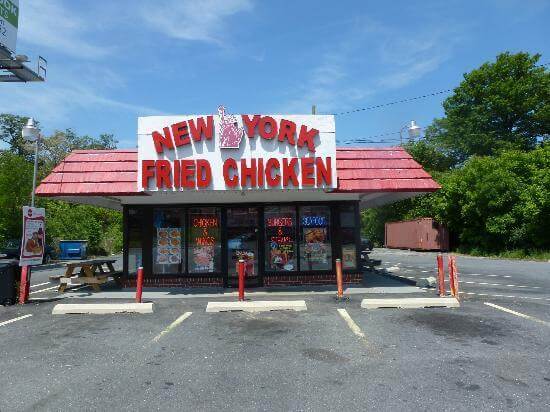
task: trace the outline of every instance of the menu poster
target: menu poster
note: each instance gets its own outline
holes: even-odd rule
[[[254,271],[254,260],[255,256],[254,251],[250,250],[235,250],[235,258],[237,263],[241,259],[245,261],[245,264],[246,276],[255,276]]]
[[[288,236],[272,236],[270,242],[270,261],[272,270],[288,270],[286,271],[294,270],[295,266],[294,259],[294,242],[292,237]]]
[[[342,254],[343,268],[356,268],[356,250],[355,245],[345,245],[343,246],[342,247]]]
[[[182,262],[181,253],[181,228],[157,228],[157,253],[156,260],[158,264],[178,264]]]
[[[270,270],[283,270],[290,271],[295,269],[294,255],[295,249],[294,226],[294,221],[292,217],[275,217],[266,219],[266,229],[270,244]]]
[[[198,272],[214,272],[214,265],[215,245],[197,245],[192,248],[192,255],[193,271]]]
[[[41,264],[43,259],[45,239],[45,209],[25,206],[23,208],[23,236],[22,240],[19,264],[20,266],[35,265]]]
[[[306,259],[310,263],[316,263],[325,264],[328,262],[328,258],[330,246],[326,243],[327,237],[327,227],[317,227],[315,228],[304,228],[305,248]]]
[[[216,245],[219,244],[219,219],[216,215],[208,214],[194,214],[191,220],[190,234],[192,247],[191,251],[190,262],[193,266],[189,269],[194,272],[215,272]]]

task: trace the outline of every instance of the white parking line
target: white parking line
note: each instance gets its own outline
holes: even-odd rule
[[[488,274],[470,273],[462,273],[462,275],[467,276],[479,276],[496,277],[511,278],[511,276],[509,275],[502,275]]]
[[[467,292],[459,291],[459,294],[461,294],[479,296],[502,297],[509,298],[521,299],[542,300],[550,301],[550,298],[537,297],[523,296],[510,295],[496,294],[476,293],[472,292]],[[447,290],[447,293],[450,293],[450,290]]]
[[[16,321],[24,319],[32,316],[32,314],[28,314],[6,321],[0,323],[0,326],[4,326],[11,323],[16,322]]]
[[[339,314],[345,321],[348,326],[352,331],[355,335],[363,339],[365,339],[365,335],[361,330],[359,327],[353,320],[350,316],[346,309],[338,308],[337,310]]]
[[[163,336],[168,333],[174,328],[180,324],[186,319],[191,316],[192,312],[186,312],[183,314],[174,321],[159,334],[152,339],[153,342],[158,342],[162,336]]]
[[[33,294],[42,292],[55,289],[58,289],[58,286],[55,286],[47,288],[34,291],[33,291],[28,294]]]
[[[50,282],[45,282],[43,283],[35,284],[30,286],[30,288],[37,287],[50,284]]]
[[[538,286],[521,285],[507,284],[495,283],[481,282],[467,281],[463,280],[459,280],[459,283],[470,284],[484,285],[493,286],[500,286],[511,287],[524,288],[539,289],[542,287]]]
[[[509,309],[492,303],[486,302],[483,303],[486,305],[502,311],[515,315],[519,317],[527,319],[543,324],[550,327],[550,323],[540,319]]]

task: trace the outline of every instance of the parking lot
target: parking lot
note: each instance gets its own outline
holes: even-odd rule
[[[512,262],[511,270],[507,261],[470,262],[469,258],[458,257],[461,279],[481,283],[502,283],[487,275],[511,276],[507,284],[540,287],[532,289],[493,285],[464,284],[463,305],[457,309],[360,309],[361,298],[375,296],[369,292],[352,294],[349,302],[336,302],[332,293],[302,292],[292,295],[251,295],[253,299],[304,299],[308,307],[306,312],[224,313],[205,313],[207,301],[235,299],[231,297],[174,296],[170,299],[154,298],[155,310],[151,315],[122,314],[114,315],[50,315],[56,299],[51,289],[31,296],[44,299],[24,306],[0,307],[0,388],[0,410],[68,410],[72,409],[119,410],[311,410],[330,409],[472,410],[505,409],[542,410],[550,408],[550,313],[550,298],[547,286],[548,263]],[[397,266],[409,276],[422,276],[434,267],[429,255],[400,251],[374,250],[373,257],[380,256],[386,269]],[[94,302],[106,299],[72,297],[62,301]],[[529,270],[513,271],[515,263],[533,265]],[[435,292],[418,290],[418,294],[434,296]],[[39,290],[51,287],[43,285],[33,289]],[[28,317],[5,324],[22,316]]]

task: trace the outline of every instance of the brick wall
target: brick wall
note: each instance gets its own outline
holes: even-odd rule
[[[223,277],[144,277],[144,287],[182,287],[186,288],[197,287],[223,287]],[[332,274],[321,274],[319,275],[280,275],[264,276],[264,286],[280,286],[303,285],[336,285],[336,276]],[[343,277],[344,284],[360,284],[362,281],[362,274],[344,274]],[[135,288],[136,284],[136,278],[128,278],[123,281],[123,287]]]
[[[264,276],[264,286],[270,286],[295,285],[319,285],[336,284],[336,274],[323,274],[321,275],[282,275]],[[362,274],[343,274],[343,280],[344,284],[349,284],[362,283]]]
[[[195,287],[223,287],[223,277],[144,277],[144,287],[182,287],[186,288]],[[129,287],[133,288],[136,287],[136,278],[129,278],[124,281],[123,287]]]

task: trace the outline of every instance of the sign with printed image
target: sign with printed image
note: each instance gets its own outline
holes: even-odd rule
[[[327,264],[330,250],[330,244],[327,244],[327,227],[310,227],[308,228],[304,228],[305,250],[306,257],[309,264],[316,263]]]
[[[25,206],[23,208],[23,232],[20,257],[19,265],[21,266],[36,265],[41,264],[43,260],[45,243],[45,208],[36,208]]]
[[[15,52],[19,17],[19,0],[0,0],[0,45],[4,47],[13,53]]]
[[[181,263],[181,228],[157,228],[157,264],[177,264]]]

